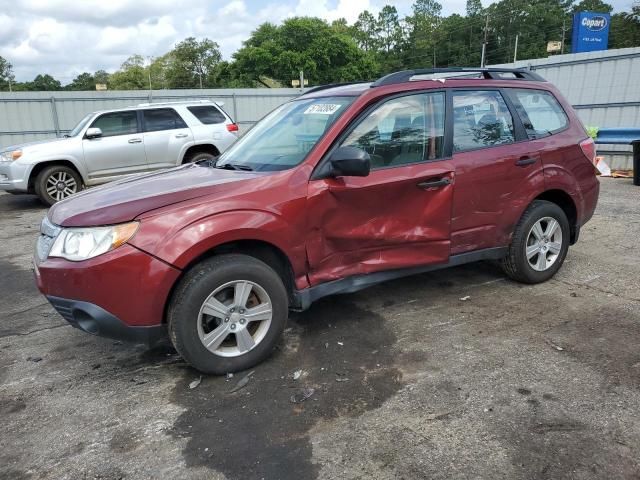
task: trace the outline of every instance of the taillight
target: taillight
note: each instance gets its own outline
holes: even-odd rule
[[[580,146],[584,155],[586,156],[588,160],[595,164],[596,151],[595,142],[591,137],[580,142]]]
[[[237,124],[235,123],[230,123],[232,124],[227,124],[226,127],[229,132],[237,132],[239,129]]]

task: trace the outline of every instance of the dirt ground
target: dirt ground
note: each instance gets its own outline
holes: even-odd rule
[[[0,478],[13,479],[184,479],[478,479],[640,479],[640,189],[627,180],[603,179],[601,199],[594,219],[583,229],[580,242],[570,250],[565,266],[553,280],[533,287],[508,281],[492,263],[482,263],[398,280],[354,294],[326,298],[303,314],[293,315],[278,350],[270,360],[254,368],[246,387],[231,393],[244,373],[231,378],[206,377],[193,389],[189,385],[200,377],[168,347],[150,350],[88,335],[68,326],[35,289],[30,263],[38,226],[45,212],[34,197],[0,195]],[[303,404],[290,402],[304,387],[316,390]]]

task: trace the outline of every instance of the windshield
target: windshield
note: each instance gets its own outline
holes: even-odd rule
[[[93,116],[93,113],[90,113],[83,118],[67,135],[69,137],[74,137],[78,135]]]
[[[220,168],[229,167],[246,170],[267,171],[285,170],[300,164],[328,128],[346,109],[355,97],[325,97],[319,98],[296,100],[282,105],[264,118],[217,160],[216,166]]]

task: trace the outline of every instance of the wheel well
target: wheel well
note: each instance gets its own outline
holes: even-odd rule
[[[183,160],[183,164],[188,162],[190,157],[199,153],[209,153],[215,156],[219,156],[220,154],[219,150],[214,145],[210,144],[198,144],[200,145],[195,145],[188,148],[184,155]]]
[[[276,271],[283,281],[289,297],[289,304],[292,305],[294,301],[293,297],[295,288],[294,273],[290,262],[287,256],[277,247],[267,242],[256,240],[241,240],[222,244],[204,253],[193,260],[183,269],[183,273],[176,281],[166,301],[164,320],[166,320],[166,310],[173,295],[173,291],[186,272],[187,272],[194,266],[202,261],[217,255],[221,255],[231,253],[248,255],[264,262]]]
[[[577,239],[577,208],[572,198],[565,192],[561,190],[549,190],[536,197],[536,200],[545,200],[554,203],[563,209],[569,221],[571,235],[570,236],[570,241],[573,245]]]
[[[67,160],[56,160],[52,161],[42,162],[35,165],[30,174],[28,185],[29,192],[35,192],[35,181],[40,172],[49,167],[56,165],[62,165],[68,167],[72,169],[79,175],[82,181],[82,176],[76,167],[73,163]]]

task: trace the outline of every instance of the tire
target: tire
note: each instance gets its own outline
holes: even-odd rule
[[[195,265],[183,278],[176,287],[168,308],[168,329],[170,338],[178,353],[191,365],[202,373],[220,375],[247,369],[266,359],[272,352],[284,329],[288,315],[288,295],[282,279],[271,267],[251,256],[239,254],[227,254],[214,257]],[[267,317],[266,310],[271,307],[271,320],[249,321],[248,316],[253,314],[256,319]],[[249,284],[251,288],[244,304],[238,296]],[[204,341],[211,341],[211,350],[205,346]],[[250,346],[247,335],[251,335],[254,345]],[[262,310],[250,311],[256,307]],[[220,343],[215,340],[224,337]]]
[[[34,186],[36,193],[41,201],[47,206],[51,206],[57,202],[66,198],[75,193],[79,192],[83,187],[82,179],[78,173],[72,168],[62,165],[54,165],[44,169],[37,175]],[[64,186],[60,185],[64,182]],[[60,181],[56,182],[57,178]]]
[[[186,155],[183,161],[183,164],[189,163],[193,163],[201,161],[213,160],[217,158],[217,156],[211,153],[207,152],[198,152]]]
[[[553,277],[562,265],[567,254],[570,240],[570,228],[566,213],[557,205],[547,201],[535,200],[527,209],[522,216],[515,229],[507,255],[502,261],[502,268],[510,278],[523,283],[534,284],[543,282]],[[550,233],[554,225],[552,221],[558,222],[552,235]]]

